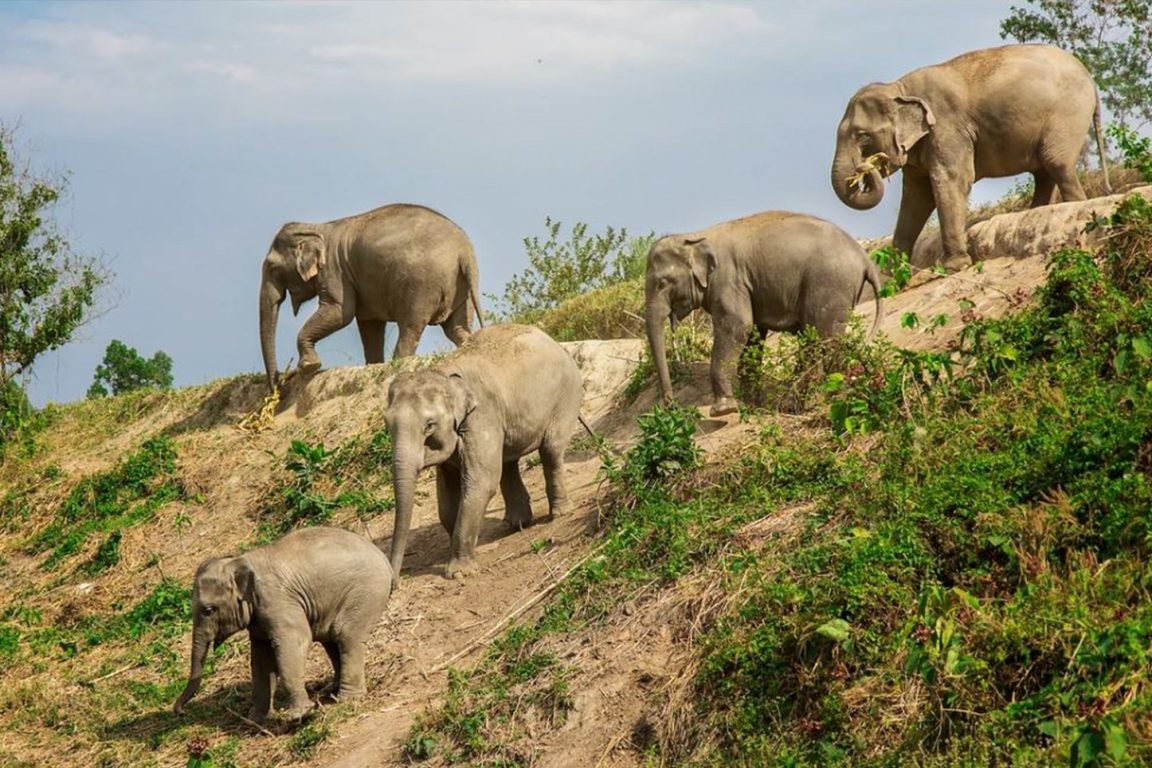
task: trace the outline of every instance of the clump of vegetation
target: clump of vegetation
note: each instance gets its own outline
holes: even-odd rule
[[[1098,225],[1110,231],[1103,252],[1064,251],[1052,256],[1048,282],[1031,307],[1003,320],[970,318],[950,374],[933,375],[935,363],[878,350],[857,385],[844,371],[825,370],[823,384],[814,375],[810,408],[828,414],[798,434],[768,417],[758,440],[731,465],[688,474],[687,492],[633,494],[610,513],[598,552],[573,573],[538,620],[516,627],[455,690],[450,705],[420,718],[408,741],[411,759],[435,756],[445,762],[526,764],[527,722],[540,729],[541,718],[511,691],[544,688],[558,676],[548,663],[514,689],[510,663],[546,656],[569,635],[614,614],[620,604],[650,586],[690,579],[711,586],[690,615],[694,653],[689,668],[652,707],[645,755],[659,764],[792,766],[890,764],[1138,765],[1152,759],[1147,722],[1152,709],[1152,610],[1146,570],[1152,533],[1152,331],[1152,203],[1134,196]],[[665,415],[646,417],[648,445],[680,446],[686,425],[664,428]],[[834,415],[845,398],[860,402],[854,423]],[[658,465],[639,447],[629,457],[636,472]],[[925,370],[931,375],[914,387],[906,383]],[[774,522],[761,537],[747,533]]]
[[[264,505],[260,522],[261,540],[270,540],[298,527],[327,524],[338,509],[351,508],[363,519],[394,508],[393,498],[379,495],[377,489],[390,483],[392,448],[390,433],[385,428],[375,432],[366,442],[357,436],[335,449],[327,449],[322,443],[312,444],[302,440],[293,440],[285,458],[286,481],[271,491]]]
[[[82,567],[86,573],[95,574],[118,562],[120,531],[151,519],[162,505],[185,498],[185,493],[176,471],[176,448],[168,438],[158,437],[147,441],[110,470],[86,476],[75,485],[56,511],[52,522],[31,537],[25,547],[30,554],[50,553],[40,566],[50,571],[82,550],[91,536],[102,533],[107,537],[91,561]]]
[[[102,363],[97,366],[93,382],[87,393],[88,398],[104,397],[141,389],[169,389],[172,385],[172,358],[162,351],[158,351],[150,358],[145,358],[135,349],[118,340],[113,340],[106,349]]]
[[[545,239],[534,236],[523,239],[530,266],[516,275],[507,283],[501,296],[486,294],[495,313],[510,321],[535,323],[548,311],[556,308],[566,301],[592,291],[643,277],[647,252],[655,235],[629,238],[626,229],[607,228],[603,234],[588,235],[587,224],[577,221],[566,240],[561,238],[562,223],[546,217],[545,224],[547,234]]]
[[[566,300],[553,309],[545,312],[535,321],[544,331],[559,341],[573,341],[587,339],[639,338],[644,336],[644,286],[640,279],[621,282],[581,294]]]

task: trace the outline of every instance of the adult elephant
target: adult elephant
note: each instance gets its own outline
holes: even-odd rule
[[[677,322],[699,307],[711,314],[713,327],[711,382],[713,395],[712,416],[721,416],[738,410],[731,382],[739,357],[754,327],[762,340],[769,331],[800,331],[813,326],[822,338],[841,334],[867,282],[876,296],[875,314],[869,340],[876,331],[881,312],[879,272],[858,242],[834,224],[809,215],[780,211],[769,211],[718,224],[692,234],[663,236],[653,244],[647,257],[645,283],[647,337],[665,401],[673,399],[664,338],[665,319]]]
[[[471,241],[460,227],[438,212],[419,205],[395,204],[322,224],[287,223],[278,231],[264,260],[259,300],[261,348],[270,391],[276,387],[275,334],[279,307],[286,293],[291,296],[294,315],[302,303],[318,296],[319,306],[298,334],[299,369],[308,373],[321,367],[315,343],[356,319],[367,364],[383,362],[385,326],[394,321],[400,330],[393,357],[413,355],[426,325],[439,324],[452,342],[459,346],[471,333],[471,314],[483,325],[478,297],[478,269]]]
[[[944,260],[967,256],[966,225],[968,195],[975,180],[1031,172],[1035,179],[1032,207],[1053,203],[1057,188],[1063,201],[1086,199],[1076,173],[1076,165],[1089,128],[1094,124],[1101,164],[1105,165],[1097,90],[1089,72],[1074,56],[1058,48],[1041,45],[1011,45],[971,52],[936,65],[914,70],[893,82],[868,84],[851,97],[837,131],[836,150],[831,172],[831,185],[842,202],[858,210],[874,208],[884,196],[884,177],[903,169],[903,193],[892,245],[909,255],[930,214],[939,211]]]

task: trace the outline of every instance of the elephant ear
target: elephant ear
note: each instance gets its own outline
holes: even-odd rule
[[[298,274],[303,281],[307,282],[313,279],[324,266],[325,258],[324,240],[320,233],[313,230],[298,230],[295,234],[292,250]]]
[[[937,122],[932,110],[928,103],[922,98],[913,96],[896,96],[897,108],[894,128],[896,142],[902,154],[906,153],[922,138],[930,132]]]
[[[716,268],[716,257],[709,241],[704,237],[685,237],[684,244],[691,247],[689,259],[693,277],[700,288],[706,290],[712,273]]]
[[[452,384],[454,399],[453,406],[454,428],[458,434],[463,430],[466,419],[476,409],[476,399],[470,387],[469,388],[459,373],[452,373],[449,377]]]
[[[233,569],[232,573],[235,592],[239,605],[239,614],[241,618],[241,623],[246,626],[250,623],[253,611],[258,602],[258,577],[249,564],[243,557],[238,557],[233,562]]]

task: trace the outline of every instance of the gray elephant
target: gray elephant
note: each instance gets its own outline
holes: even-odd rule
[[[341,701],[355,698],[365,693],[364,646],[392,591],[393,573],[387,558],[369,539],[338,528],[314,527],[295,531],[270,544],[239,556],[208,559],[197,570],[192,593],[193,635],[189,681],[173,707],[178,716],[200,687],[203,667],[210,649],[242,629],[248,629],[251,648],[252,701],[248,718],[261,723],[270,711],[278,679],[288,696],[288,717],[298,720],[313,707],[306,691],[304,676],[307,653],[313,640],[321,642],[336,672],[329,692]]]
[[[755,327],[762,340],[769,331],[798,331],[814,326],[823,338],[841,334],[867,282],[876,294],[875,317],[869,339],[874,335],[881,311],[879,271],[859,243],[835,225],[812,216],[781,211],[769,211],[722,223],[692,234],[663,236],[652,245],[647,257],[645,284],[647,334],[664,399],[670,402],[672,393],[665,346],[665,319],[675,323],[699,307],[712,315],[713,345],[711,360],[712,416],[734,413],[738,406],[732,395],[732,378],[741,352]]]
[[[945,62],[912,71],[894,82],[865,85],[851,98],[837,130],[836,150],[831,172],[831,185],[842,202],[857,210],[871,209],[884,195],[884,177],[903,169],[903,192],[892,245],[909,255],[932,211],[939,211],[944,260],[967,256],[966,229],[967,203],[972,184],[978,179],[1032,172],[1035,182],[1032,207],[1053,203],[1057,188],[1064,202],[1086,198],[1075,170],[1089,127],[1094,125],[1101,164],[1105,165],[1098,94],[1090,74],[1074,56],[1057,48],[1043,45],[1012,45],[969,52]]]
[[[478,295],[478,269],[471,241],[460,227],[436,211],[418,205],[396,204],[322,224],[287,223],[278,231],[263,262],[259,304],[261,348],[270,391],[276,384],[275,336],[278,310],[286,293],[291,296],[294,315],[302,303],[318,296],[320,305],[298,334],[299,370],[310,373],[321,366],[314,344],[356,319],[367,364],[384,362],[385,323],[395,322],[400,330],[393,357],[413,355],[426,325],[439,324],[450,340],[459,346],[470,334],[473,311],[482,325]]]
[[[580,372],[567,352],[544,332],[531,326],[509,324],[481,329],[452,354],[427,369],[397,375],[390,386],[385,417],[394,444],[392,468],[396,514],[390,560],[399,575],[412,519],[414,482],[421,469],[436,466],[439,520],[451,537],[451,556],[444,575],[454,577],[475,570],[474,553],[481,520],[498,486],[505,502],[505,521],[515,530],[534,523],[529,495],[520,476],[519,458],[538,449],[542,463],[551,515],[562,514],[569,503],[564,476],[564,455],[578,421],[583,392]]]

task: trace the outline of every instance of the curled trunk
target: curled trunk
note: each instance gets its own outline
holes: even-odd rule
[[[397,578],[401,572],[412,516],[414,497],[414,487],[420,467],[413,457],[415,450],[410,446],[400,444],[395,447],[393,455],[392,468],[395,508],[394,530],[389,558],[393,572]]]
[[[838,149],[833,163],[831,175],[831,184],[840,201],[856,210],[866,210],[875,207],[884,196],[885,186],[883,178],[876,168],[869,170],[861,189],[859,185],[848,183],[856,174],[864,159],[851,149]]]
[[[665,338],[665,321],[669,315],[669,306],[658,297],[648,302],[646,310],[646,329],[652,357],[657,373],[663,397],[666,402],[672,400],[672,390],[666,353]]]
[[[182,714],[185,705],[198,691],[201,683],[203,669],[211,643],[207,633],[195,633],[194,636],[190,670],[188,683],[173,706],[173,711],[178,715]]]
[[[275,342],[278,311],[284,297],[284,291],[266,276],[261,285],[259,309],[260,321],[260,336],[262,355],[267,377],[267,381],[270,392],[275,390],[277,372]]]

